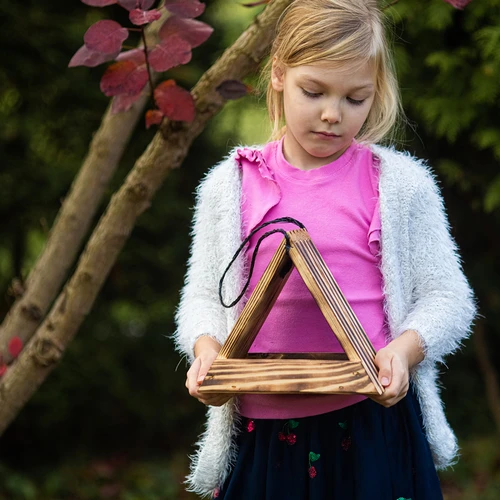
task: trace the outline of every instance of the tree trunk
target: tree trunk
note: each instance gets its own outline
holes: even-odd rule
[[[64,201],[52,228],[45,246],[41,254],[26,281],[22,295],[12,306],[0,327],[0,353],[4,362],[8,363],[12,359],[8,349],[8,343],[13,336],[19,336],[24,344],[30,339],[56,297],[68,273],[76,258],[110,181],[119,165],[120,160],[135,127],[149,99],[149,95],[143,95],[126,113],[111,114],[111,103],[105,113],[102,122],[91,143],[88,154]],[[148,27],[147,38],[156,37],[164,17]]]
[[[171,169],[179,167],[185,157],[192,142],[203,130],[208,120],[222,108],[225,102],[216,89],[221,82],[232,79],[240,80],[247,74],[256,68],[267,52],[278,17],[291,0],[274,0],[256,20],[203,76],[193,90],[196,106],[196,116],[192,123],[165,121],[143,154],[138,160],[119,191],[113,196],[107,209],[93,233],[78,263],[75,273],[64,288],[46,319],[17,359],[0,380],[0,434],[6,428],[56,365],[68,344],[77,332],[85,317],[89,313],[95,299],[118,255],[129,236],[140,214],[148,208],[155,193],[160,187]]]

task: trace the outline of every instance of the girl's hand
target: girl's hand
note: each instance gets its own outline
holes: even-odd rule
[[[378,351],[375,358],[375,363],[379,370],[379,379],[385,390],[383,395],[370,396],[370,398],[386,407],[392,406],[405,397],[409,388],[409,370],[424,359],[424,355],[417,332],[408,330],[400,336]]]
[[[226,403],[233,396],[230,394],[201,394],[198,390],[217,355],[221,347],[216,341],[209,337],[200,337],[196,343],[195,348],[195,355],[197,356],[187,373],[186,386],[190,395],[196,398],[205,405],[220,406]]]

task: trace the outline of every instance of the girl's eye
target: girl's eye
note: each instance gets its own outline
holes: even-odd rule
[[[354,99],[349,97],[347,97],[347,100],[352,104],[356,106],[362,105],[365,100],[366,99],[358,100]]]
[[[321,96],[321,93],[313,93],[309,92],[302,88],[301,89],[302,91],[305,96],[311,98],[317,98]]]

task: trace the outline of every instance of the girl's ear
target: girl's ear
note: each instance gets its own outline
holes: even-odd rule
[[[272,64],[271,79],[271,83],[274,90],[278,92],[282,92],[284,87],[284,69],[282,65],[278,63],[275,57]]]

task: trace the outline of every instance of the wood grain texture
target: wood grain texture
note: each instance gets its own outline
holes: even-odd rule
[[[273,360],[265,359],[239,359],[225,360],[215,360],[200,389],[200,393],[257,393],[261,394],[270,393],[297,394],[317,393],[328,394],[345,394],[350,393],[377,394],[378,392],[368,376],[362,364],[358,362],[302,359]]]
[[[293,268],[293,264],[285,248],[285,239],[279,246],[245,306],[231,332],[219,353],[218,358],[242,358],[246,356],[253,342],[287,280]]]
[[[378,379],[378,373],[374,361],[376,352],[355,314],[306,230],[298,229],[288,232],[290,247],[287,252],[284,238],[279,246],[208,373],[200,389],[201,393],[282,393],[286,394],[309,393],[338,394],[347,393],[382,394],[384,390]],[[295,266],[346,353],[247,353],[294,267]]]

